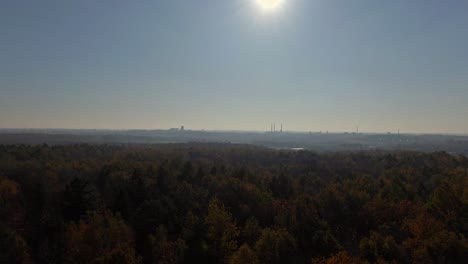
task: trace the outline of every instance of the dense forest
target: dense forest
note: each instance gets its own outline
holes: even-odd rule
[[[251,146],[224,144],[112,145],[80,145],[0,145],[0,263],[284,263],[464,263],[468,257],[468,158],[445,153],[389,152],[346,152],[317,154],[313,152],[274,150]]]

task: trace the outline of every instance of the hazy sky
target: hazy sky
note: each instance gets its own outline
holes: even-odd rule
[[[269,130],[271,122],[284,123],[286,130],[311,130],[350,131],[359,125],[363,131],[395,131],[399,128],[405,132],[463,132],[468,130],[468,1],[462,0],[285,0],[283,7],[271,13],[261,11],[252,0],[39,0],[0,0],[0,128],[166,128],[184,125],[188,128],[262,130]]]

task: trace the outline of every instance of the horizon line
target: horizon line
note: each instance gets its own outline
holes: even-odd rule
[[[371,131],[360,131],[356,133],[356,131],[348,130],[350,131],[345,131],[317,130],[287,130],[279,131],[257,130],[250,130],[228,129],[189,129],[185,128],[181,131],[197,132],[215,132],[226,133],[230,132],[245,133],[273,133],[277,134],[286,133],[301,133],[308,134],[306,133],[323,134],[356,134],[367,135],[378,134],[405,135],[441,135],[464,136],[468,136],[468,132],[462,132],[464,133],[456,132],[401,132],[401,130],[396,132],[392,131],[381,132]],[[122,132],[127,131],[166,131],[177,130],[181,132],[180,127],[171,127],[167,128],[0,128],[0,131],[13,130],[44,130],[65,130],[73,131],[71,130],[92,131],[118,131]]]

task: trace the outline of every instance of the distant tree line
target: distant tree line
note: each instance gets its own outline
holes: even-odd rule
[[[0,263],[202,263],[331,263],[465,263],[468,258],[468,158],[440,152],[427,154],[414,152],[348,152],[317,154],[305,151],[279,151],[250,146],[223,144],[116,145],[80,145],[62,146],[34,145],[0,145]]]

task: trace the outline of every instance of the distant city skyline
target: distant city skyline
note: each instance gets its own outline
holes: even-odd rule
[[[269,12],[259,10],[253,0],[143,0],[134,2],[121,0],[42,1],[24,0],[5,0],[0,6],[0,128],[139,129],[165,129],[182,126],[186,129],[268,131],[271,123],[284,124],[284,131],[307,131],[354,132],[357,127],[364,132],[440,133],[465,134],[468,130],[468,44],[468,1],[406,0],[384,1],[360,0],[283,0],[281,7]]]

